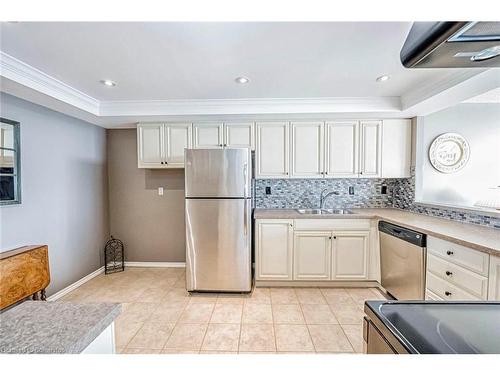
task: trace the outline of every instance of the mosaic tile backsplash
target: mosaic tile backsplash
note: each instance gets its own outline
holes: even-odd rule
[[[260,179],[255,181],[255,206],[259,208],[319,208],[320,192],[324,189],[338,192],[338,195],[330,196],[324,203],[324,208],[357,208],[368,207],[373,208],[392,207],[393,197],[393,191],[395,184],[395,180],[389,179]],[[382,186],[387,186],[387,194],[381,194]],[[266,187],[271,187],[271,194],[266,194]],[[354,194],[349,195],[349,187],[353,188]]]
[[[339,194],[331,196],[324,202],[324,208],[386,208],[391,207],[403,209],[418,213],[500,229],[500,217],[496,217],[457,209],[447,209],[422,205],[414,202],[415,194],[415,184],[414,171],[412,171],[412,177],[396,179],[257,179],[254,186],[255,208],[318,208],[320,204],[320,195],[322,190],[335,191]],[[266,194],[266,188],[271,188],[271,194]],[[349,187],[353,189],[354,194],[349,194]],[[381,193],[384,186],[385,194]]]

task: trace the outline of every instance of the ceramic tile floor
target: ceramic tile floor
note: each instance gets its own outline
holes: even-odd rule
[[[117,352],[126,354],[143,353],[359,353],[363,353],[362,323],[363,315],[363,306],[365,299],[386,299],[376,288],[255,288],[251,295],[205,294],[188,294],[185,289],[185,271],[181,268],[127,268],[124,272],[96,277],[67,295],[61,300],[91,302],[105,301],[122,303],[122,313],[115,322]]]

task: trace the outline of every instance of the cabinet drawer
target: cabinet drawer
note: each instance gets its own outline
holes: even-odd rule
[[[317,230],[319,231],[324,230],[370,230],[370,219],[295,219],[295,230]]]
[[[489,255],[451,242],[432,237],[428,237],[427,248],[429,252],[447,260],[448,261],[459,265],[484,276],[488,275],[489,261]]]
[[[451,283],[456,285],[481,299],[486,299],[487,297],[488,279],[487,278],[448,261],[428,253],[427,260],[427,269],[437,276],[446,280]]]
[[[427,285],[427,289],[429,290],[440,298],[444,300],[456,301],[457,300],[481,300],[481,299],[469,293],[457,286],[452,284],[445,280],[440,278],[432,273],[428,272],[427,273],[426,281]]]
[[[425,293],[426,297],[425,300],[437,301],[441,301],[443,299],[428,289],[427,288]]]

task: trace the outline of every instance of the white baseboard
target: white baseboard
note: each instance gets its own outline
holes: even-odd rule
[[[48,301],[53,301],[57,300],[61,298],[65,295],[69,293],[90,280],[103,273],[104,271],[104,266],[100,267],[100,268],[86,276],[80,279],[72,284],[52,295],[48,297],[47,298]]]
[[[126,267],[167,267],[180,268],[184,268],[185,266],[185,262],[136,262],[126,261],[125,264]]]

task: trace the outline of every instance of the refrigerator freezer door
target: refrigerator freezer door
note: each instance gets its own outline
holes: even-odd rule
[[[186,199],[186,278],[188,291],[216,291],[247,292],[251,291],[252,274],[251,269],[251,199]]]
[[[246,198],[250,197],[251,165],[251,155],[249,149],[185,149],[185,193],[187,198],[223,197],[228,198]]]

